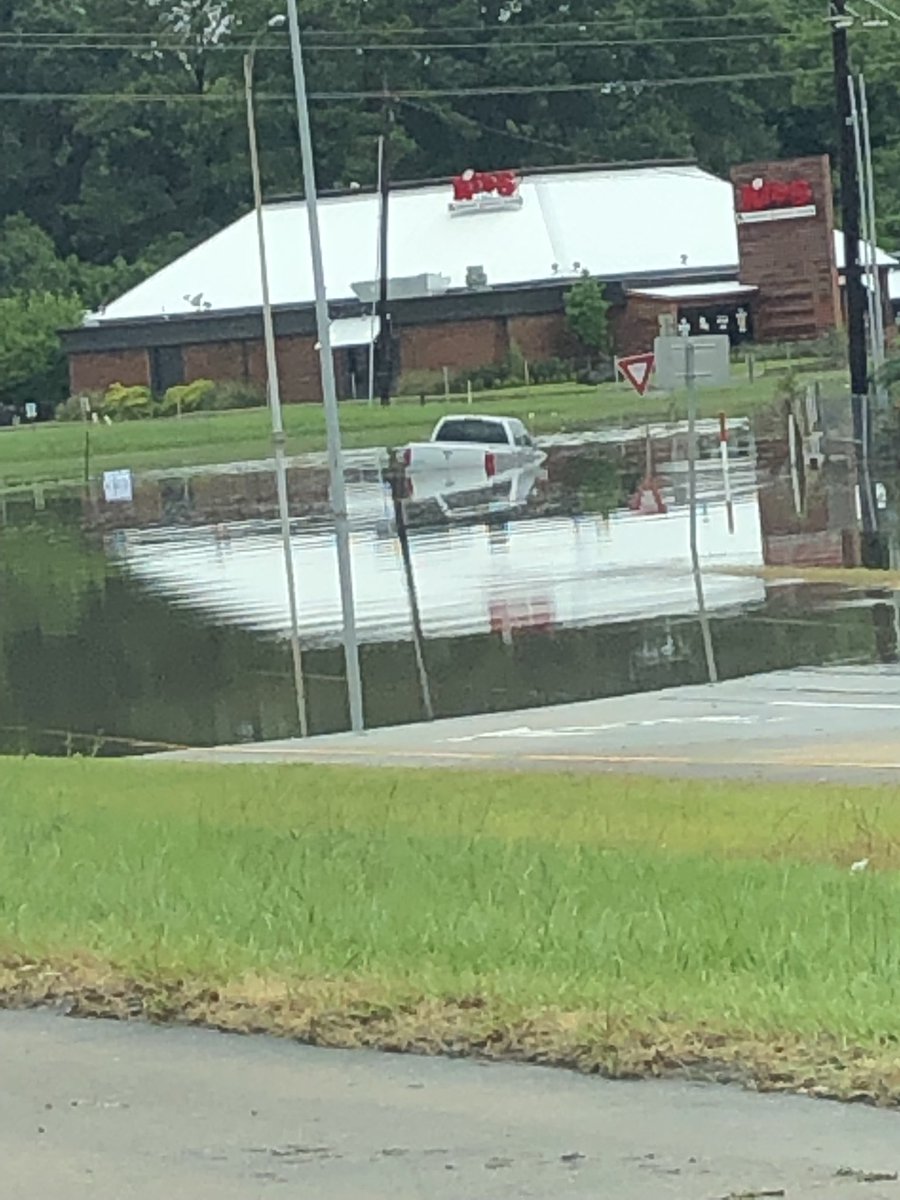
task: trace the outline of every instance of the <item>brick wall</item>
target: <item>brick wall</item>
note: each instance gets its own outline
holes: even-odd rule
[[[735,190],[735,207],[738,212],[741,188],[759,178],[767,182],[791,182],[803,179],[811,185],[816,212],[813,216],[785,219],[770,219],[738,224],[741,282],[758,286],[760,291],[754,303],[754,333],[758,341],[792,340],[817,337],[841,325],[841,304],[834,255],[834,221],[831,174],[827,155],[776,162],[758,162],[735,167],[731,174]]]
[[[586,353],[569,330],[563,313],[509,317],[486,318],[398,328],[402,371],[440,370],[446,365],[452,373],[503,362],[514,340],[528,361],[537,362],[557,357],[570,358]],[[264,345],[260,341],[234,340],[183,346],[184,382],[200,379],[249,382],[265,388],[266,370]],[[321,402],[320,364],[315,337],[295,335],[278,339],[278,359],[282,397],[286,403]],[[70,355],[74,387],[84,390],[107,387],[111,382],[149,383],[148,354],[147,350]],[[345,357],[339,350],[335,357],[336,376],[343,395],[349,394]]]
[[[184,378],[188,382],[199,379],[206,379],[218,382],[248,382],[248,344],[240,341],[224,341],[189,345],[183,347]]]
[[[150,379],[149,354],[143,349],[74,354],[69,357],[70,390],[72,395],[104,391],[113,384],[118,383],[128,386],[149,385]]]
[[[503,361],[509,352],[510,345],[505,320],[498,318],[443,323],[439,325],[409,326],[398,330],[401,348],[401,366],[403,371],[424,370],[440,370],[445,366],[453,370],[479,367]]]
[[[316,341],[314,337],[291,336],[280,338],[278,342],[277,353],[282,399],[287,403],[321,402],[322,396],[319,353],[316,349]]]
[[[662,315],[671,315],[676,324],[678,319],[678,302],[631,294],[626,297],[626,308],[612,314],[613,338],[616,354],[622,357],[634,354],[648,353],[653,350],[654,340],[659,334],[659,320]]]
[[[554,358],[571,359],[585,355],[585,349],[571,331],[564,313],[509,317],[507,323],[509,341],[516,344],[528,362],[539,362]]]

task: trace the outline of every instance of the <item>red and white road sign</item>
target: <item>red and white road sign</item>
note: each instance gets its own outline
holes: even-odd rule
[[[642,396],[647,392],[655,366],[655,355],[650,353],[616,359],[616,366],[618,373]]]

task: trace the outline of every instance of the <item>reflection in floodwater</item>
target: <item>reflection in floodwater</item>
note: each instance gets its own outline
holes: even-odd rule
[[[663,516],[644,516],[625,511],[609,515],[520,520],[503,527],[471,523],[411,532],[411,547],[424,631],[429,638],[488,632],[510,621],[525,625],[528,612],[539,614],[534,623],[564,627],[695,612],[696,604],[686,554],[688,510],[677,507]],[[285,634],[289,626],[278,530],[271,523],[231,526],[227,551],[210,528],[123,532],[112,538],[111,551],[129,573],[173,602],[192,605],[211,618],[268,633]],[[409,637],[410,626],[402,565],[394,538],[375,528],[356,528],[351,540],[359,635],[365,641],[393,641]],[[760,580],[727,573],[727,567],[761,567],[763,560],[758,504],[752,495],[736,502],[735,534],[729,534],[723,507],[706,501],[700,529],[701,560],[711,569],[706,586],[710,609],[761,602],[766,593]],[[337,576],[331,527],[296,522],[293,541],[302,637],[307,644],[338,643],[341,631]]]
[[[38,511],[6,505],[0,558],[0,747],[60,752],[66,730],[98,736],[74,748],[114,752],[134,740],[193,744],[280,737],[296,732],[285,636],[288,624],[274,491],[267,467],[148,474],[136,479],[133,504],[113,506],[71,495]],[[548,439],[542,468],[486,478],[474,473],[417,478],[402,491],[436,715],[499,710],[696,682],[705,676],[689,562],[685,427],[673,425]],[[801,664],[896,659],[900,619],[894,597],[767,577],[768,567],[858,565],[863,556],[853,459],[841,443],[819,439],[811,464],[782,436],[755,436],[747,422],[733,422],[725,483],[716,422],[701,423],[700,554],[720,669],[724,677]],[[369,724],[417,720],[423,713],[412,648],[410,608],[383,455],[355,453],[348,474],[353,560]],[[315,462],[291,466],[295,559],[313,731],[339,729],[346,724],[336,567],[325,471]],[[882,469],[885,529],[896,529],[896,478]]]

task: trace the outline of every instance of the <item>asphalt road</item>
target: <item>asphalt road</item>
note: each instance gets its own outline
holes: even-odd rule
[[[711,686],[690,687],[496,715],[476,716],[372,731],[360,737],[349,734],[178,753],[161,757],[223,762],[315,762],[422,767],[428,766],[525,770],[648,771],[668,775],[728,776],[797,779],[837,779],[868,783],[900,783],[900,666],[797,670],[750,677]]]
[[[702,1200],[750,1194],[897,1200],[900,1183],[876,1178],[864,1185],[848,1171],[879,1177],[900,1170],[900,1114],[789,1097],[761,1096],[725,1088],[673,1083],[610,1083],[561,1071],[310,1049],[261,1037],[241,1038],[191,1030],[70,1020],[41,1013],[1,1013],[0,1018],[0,1195],[21,1200],[232,1200],[301,1195],[322,1200],[498,1200],[502,1198],[615,1197],[619,1200]]]

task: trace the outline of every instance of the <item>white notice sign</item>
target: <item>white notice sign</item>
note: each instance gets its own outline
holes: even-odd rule
[[[104,472],[103,481],[104,497],[107,503],[131,503],[133,499],[133,483],[132,472],[128,469]]]

